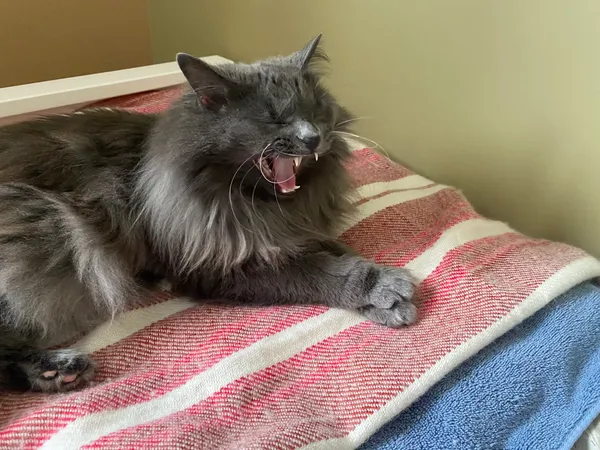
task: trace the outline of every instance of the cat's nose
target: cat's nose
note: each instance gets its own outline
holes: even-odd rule
[[[320,142],[320,138],[319,134],[311,134],[313,135],[302,136],[304,137],[299,137],[299,138],[305,145],[308,149],[312,151],[316,150]]]
[[[298,125],[297,129],[296,138],[300,141],[306,146],[308,150],[312,151],[316,150],[321,140],[320,135],[317,129],[311,123],[303,122]]]

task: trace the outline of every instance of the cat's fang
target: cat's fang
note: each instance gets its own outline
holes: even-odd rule
[[[300,165],[302,160],[302,157],[295,157],[293,158],[294,160],[296,169],[297,167],[298,169]]]
[[[289,188],[279,187],[280,192],[283,194],[289,194],[294,192],[300,189],[301,186],[299,186],[295,185],[293,189]]]
[[[314,155],[315,161],[318,161],[318,157],[319,157],[318,153],[315,152]]]

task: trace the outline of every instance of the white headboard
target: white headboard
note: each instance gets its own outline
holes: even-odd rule
[[[85,105],[104,99],[168,87],[183,83],[185,79],[175,62],[164,63],[115,71],[34,83],[0,89],[0,125],[23,120],[40,114],[68,112]],[[222,64],[230,61],[219,56],[209,56],[201,59],[210,64]]]

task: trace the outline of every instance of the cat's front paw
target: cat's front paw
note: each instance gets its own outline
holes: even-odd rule
[[[376,265],[374,264],[367,272],[365,279],[365,305],[357,309],[372,321],[391,327],[397,327],[414,323],[417,318],[417,307],[412,303],[414,292],[415,283],[413,278],[407,270],[400,268]]]

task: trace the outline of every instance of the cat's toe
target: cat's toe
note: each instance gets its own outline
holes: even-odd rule
[[[382,266],[376,266],[377,268],[375,280],[370,288],[367,299],[367,305],[363,306],[360,310],[366,317],[375,322],[394,328],[414,323],[417,319],[417,307],[412,303],[415,283],[413,278],[408,271],[401,268]]]
[[[414,323],[417,319],[417,309],[415,305],[406,301],[397,301],[391,308],[379,308],[375,307],[367,308],[362,311],[365,316],[374,322],[390,327],[395,328]]]

